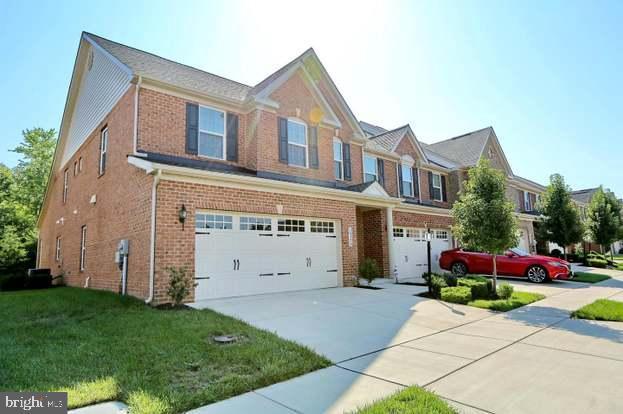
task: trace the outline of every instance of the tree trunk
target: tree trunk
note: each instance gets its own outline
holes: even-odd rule
[[[497,293],[497,268],[496,259],[497,255],[495,254],[493,254],[493,282],[492,286],[494,294],[496,291]]]

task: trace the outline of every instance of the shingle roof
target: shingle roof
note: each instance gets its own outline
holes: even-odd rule
[[[450,169],[456,168],[457,164],[453,161],[431,150],[426,144],[420,143],[425,154],[427,158],[430,162],[442,167]]]
[[[217,96],[238,101],[244,101],[248,93],[252,88],[247,85],[189,66],[172,61],[147,52],[143,51],[118,43],[109,40],[90,33],[84,34],[117,59],[130,68],[135,75],[141,76],[166,83],[186,89]]]
[[[408,124],[389,131],[385,132],[379,135],[374,136],[369,138],[369,139],[377,144],[387,151],[392,151],[396,145],[408,130],[409,126]]]
[[[572,199],[585,204],[589,204],[592,197],[597,190],[599,188],[592,188],[590,189],[586,189],[574,191],[571,192],[571,197]]]
[[[368,137],[370,137],[382,134],[388,131],[388,130],[384,128],[367,122],[361,121],[359,121],[360,126],[364,132]]]
[[[477,164],[481,156],[489,137],[493,131],[492,127],[488,127],[482,129],[458,136],[450,139],[427,145],[426,149],[434,152],[446,158],[455,162],[460,166],[473,166]]]
[[[313,50],[311,47],[304,52],[288,63],[273,73],[253,87],[249,92],[249,96],[252,96],[259,92],[281,76],[283,74],[289,70],[292,66],[296,64],[298,60],[302,58],[304,55]]]

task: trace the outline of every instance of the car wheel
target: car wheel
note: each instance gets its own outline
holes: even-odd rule
[[[451,272],[456,275],[458,276],[462,276],[466,275],[468,271],[467,267],[464,263],[460,262],[456,262],[452,264],[451,268]]]
[[[546,281],[548,277],[547,272],[543,267],[537,265],[533,265],[528,268],[528,269],[526,274],[528,279],[532,282],[535,283],[542,283]]]

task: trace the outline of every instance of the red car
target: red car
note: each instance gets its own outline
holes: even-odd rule
[[[498,275],[523,277],[527,277],[531,282],[540,283],[552,279],[569,279],[572,273],[569,263],[557,258],[529,254],[516,247],[507,251],[505,255],[499,255],[496,262]],[[472,252],[461,249],[442,251],[439,259],[440,267],[458,275],[464,275],[468,273],[492,275],[493,271],[492,254]]]

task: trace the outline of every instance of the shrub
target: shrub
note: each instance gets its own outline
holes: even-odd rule
[[[454,287],[446,287],[442,288],[440,293],[441,299],[446,302],[462,304],[466,304],[472,300],[472,292],[470,288],[466,286],[458,286]]]
[[[474,299],[486,299],[490,297],[490,291],[488,285],[488,281],[484,280],[479,280],[472,278],[460,278],[457,282],[457,287],[466,287],[471,290],[471,294]]]
[[[365,258],[359,266],[359,274],[361,278],[367,280],[369,286],[375,278],[379,276],[380,271],[376,261],[374,259],[367,257],[369,258]]]
[[[20,290],[25,288],[26,284],[26,274],[12,274],[8,275],[0,276],[0,291],[5,291]]]
[[[594,258],[592,259],[590,258],[586,261],[588,262],[588,266],[593,267],[602,268],[606,268],[608,263],[606,260],[598,259],[599,258]]]
[[[449,287],[456,287],[458,278],[457,275],[450,273],[444,273],[444,275],[443,276],[446,283]]]
[[[186,267],[169,267],[167,270],[169,274],[169,285],[167,290],[167,294],[175,306],[179,306],[190,293],[191,289],[196,286],[191,276],[187,272]]]
[[[432,296],[436,298],[440,298],[442,288],[448,287],[448,285],[445,280],[442,276],[436,274],[432,274],[431,276],[430,274],[430,284]]]
[[[506,299],[504,300],[511,298],[512,295],[514,290],[513,286],[507,283],[501,283],[497,288],[497,296],[501,299]]]

